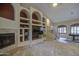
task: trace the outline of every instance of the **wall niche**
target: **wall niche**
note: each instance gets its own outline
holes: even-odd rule
[[[20,17],[29,18],[27,19],[31,18],[29,16],[29,12],[23,9],[20,13]]]
[[[39,20],[41,19],[41,14],[40,16],[39,12],[36,12],[36,11],[32,13],[32,19]]]
[[[14,10],[13,6],[9,3],[0,3],[0,17],[6,18],[12,20],[14,20]]]

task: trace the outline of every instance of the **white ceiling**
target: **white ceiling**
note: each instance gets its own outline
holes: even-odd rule
[[[64,3],[60,4],[56,7],[52,7],[52,2],[51,4],[47,3],[22,3],[21,5],[28,8],[29,7],[33,7],[41,11],[46,15],[48,15],[46,16],[54,22],[58,22],[67,20],[71,20],[74,19],[79,18],[79,4],[77,3]]]

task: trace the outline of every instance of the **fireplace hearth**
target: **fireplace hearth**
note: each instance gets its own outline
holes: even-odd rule
[[[15,33],[4,33],[0,34],[0,49],[4,48],[5,47],[9,46],[15,43]]]

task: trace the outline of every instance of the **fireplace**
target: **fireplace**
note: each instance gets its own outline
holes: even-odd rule
[[[4,48],[5,47],[9,46],[15,43],[15,33],[4,33],[0,34],[0,49]]]

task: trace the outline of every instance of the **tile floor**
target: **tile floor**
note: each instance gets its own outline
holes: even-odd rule
[[[32,45],[30,48],[29,46],[23,47],[18,49],[17,52],[12,55],[17,56],[79,56],[79,43],[69,43],[65,44],[67,43],[62,43],[55,40],[51,41],[46,41],[39,43],[35,45]]]

